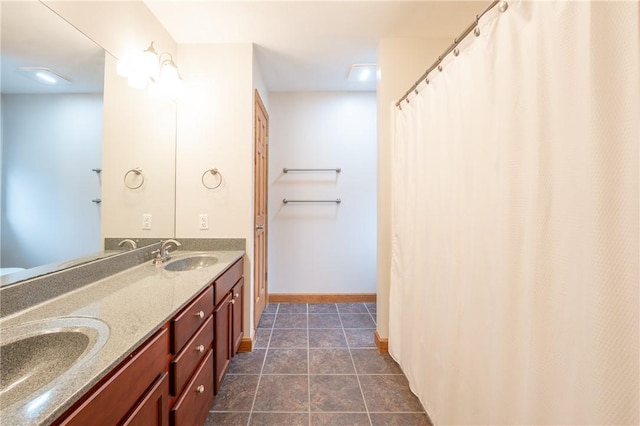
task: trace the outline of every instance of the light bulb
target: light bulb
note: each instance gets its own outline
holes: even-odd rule
[[[148,77],[147,77],[143,75],[133,74],[128,77],[128,83],[130,87],[140,89],[145,88],[148,82]]]

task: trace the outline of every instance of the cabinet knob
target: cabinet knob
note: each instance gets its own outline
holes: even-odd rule
[[[235,299],[231,299],[230,302],[231,304],[235,304]]]
[[[200,345],[196,347],[196,351],[200,352],[201,353],[203,352],[205,348],[204,345]]]
[[[237,298],[239,297],[239,293],[235,293],[234,297]]]
[[[204,385],[200,385],[196,388],[196,392],[199,393],[203,393],[205,389]]]
[[[198,311],[200,312],[195,313],[195,316],[198,316],[200,318],[204,318],[204,312],[202,311]]]

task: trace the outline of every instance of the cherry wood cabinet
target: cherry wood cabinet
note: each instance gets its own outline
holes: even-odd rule
[[[213,297],[214,293],[213,288],[209,287],[198,296],[176,316],[171,321],[171,353],[175,355],[182,349],[187,341],[192,338],[193,334],[204,324],[211,315],[213,311]]]
[[[217,305],[214,312],[215,332],[215,336],[213,344],[214,348],[214,360],[215,368],[213,385],[215,393],[217,394],[222,381],[230,363],[231,357],[231,350],[230,346],[231,338],[231,316],[232,312],[230,303],[232,299],[231,293],[227,293],[226,297]]]
[[[169,354],[169,332],[165,326],[155,335],[129,356],[127,360],[117,368],[111,376],[95,390],[89,393],[87,398],[73,411],[56,424],[85,426],[91,424],[119,424],[131,410],[135,411],[140,404],[144,404],[148,389],[153,393],[153,386],[157,378],[163,375],[166,371]]]
[[[207,353],[203,362],[202,362],[171,410],[171,425],[184,425],[188,426],[197,425],[203,425],[214,400],[214,392],[212,384],[213,380],[213,351],[210,349]]]
[[[170,369],[172,381],[171,382],[171,394],[176,396],[180,393],[198,365],[204,359],[212,345],[212,340],[214,335],[213,322],[213,317],[209,316],[207,320],[192,338],[189,342],[186,343],[183,349],[179,354],[175,356],[171,362]]]
[[[212,341],[215,341],[213,312],[214,288],[209,286],[177,315],[171,322],[171,349],[174,356],[170,362],[171,384],[171,394],[175,397],[170,406],[170,425],[175,426],[183,426],[202,425],[213,402],[214,395],[213,360]]]
[[[233,300],[231,317],[232,319],[231,327],[232,345],[232,356],[237,353],[243,338],[243,292],[244,278],[241,278],[232,289],[232,296]]]
[[[243,261],[241,258],[197,295],[158,330],[154,335],[141,345],[52,424],[64,425],[193,426],[203,424],[230,363],[243,339]]]
[[[224,299],[238,281],[242,278],[243,272],[243,261],[241,258],[231,266],[219,277],[214,282],[214,293],[215,291],[214,305],[218,306],[220,302]]]
[[[156,382],[153,386],[145,395],[140,403],[135,407],[133,411],[123,422],[123,426],[169,426],[168,403],[169,405],[169,375],[165,372]]]
[[[214,390],[217,394],[232,357],[236,354],[243,337],[242,327],[243,307],[243,262],[241,258],[214,282],[215,299],[214,320],[215,337],[214,342]]]

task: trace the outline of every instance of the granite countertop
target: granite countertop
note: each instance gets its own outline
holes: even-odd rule
[[[0,332],[5,336],[11,334],[11,330],[20,327],[30,328],[28,323],[41,327],[46,322],[55,323],[54,318],[68,318],[95,319],[103,322],[107,326],[98,334],[108,334],[102,347],[70,374],[65,374],[34,392],[26,398],[6,407],[0,407],[0,423],[5,424],[35,425],[48,424],[60,415],[107,373],[156,331],[229,266],[244,255],[244,250],[203,252],[180,251],[172,253],[172,261],[198,253],[218,256],[218,263],[197,270],[177,272],[167,271],[162,267],[168,263],[156,266],[148,262],[115,274],[28,309],[16,313],[0,320]]]

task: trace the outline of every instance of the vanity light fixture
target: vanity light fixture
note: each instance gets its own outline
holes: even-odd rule
[[[43,67],[21,67],[17,69],[27,77],[42,84],[51,85],[67,85],[71,84],[70,78],[67,77],[49,68]]]
[[[134,88],[143,88],[148,87],[151,95],[155,97],[167,97],[173,99],[179,99],[183,91],[183,81],[171,54],[165,52],[158,54],[153,41],[148,48],[142,52],[138,52],[127,55],[123,59],[118,61],[117,68],[117,73],[122,76],[127,78],[130,86]]]
[[[353,82],[370,82],[375,81],[376,77],[376,64],[355,64],[350,67],[347,79]]]

